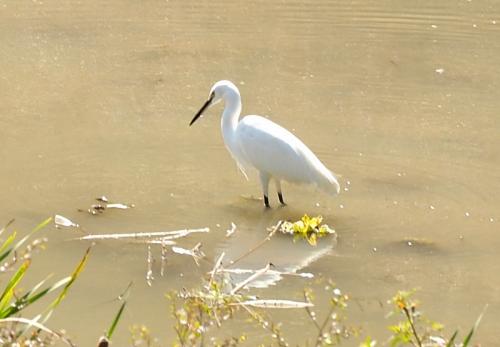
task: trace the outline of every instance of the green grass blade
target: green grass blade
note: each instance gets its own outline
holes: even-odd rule
[[[52,275],[48,275],[48,276],[33,287],[26,293],[27,295],[25,296],[28,296],[35,292],[44,285],[49,278],[53,276]]]
[[[0,318],[4,318],[8,317],[4,314],[9,305],[10,301],[14,295],[14,291],[16,287],[19,283],[23,277],[31,263],[29,260],[26,260],[19,268],[9,281],[4,291],[0,297]]]
[[[43,228],[49,224],[53,219],[54,218],[50,217],[48,218],[37,225],[31,232],[31,234],[35,233]]]
[[[2,228],[1,230],[0,228],[0,236],[15,220],[16,219],[12,219],[3,227]]]
[[[83,257],[73,272],[65,286],[59,295],[50,305],[48,309],[49,311],[44,319],[42,323],[45,323],[50,317],[55,308],[60,304],[65,297],[69,289],[82,272],[85,266],[88,259],[91,248],[90,246],[86,251]]]
[[[458,330],[456,330],[446,345],[446,347],[454,347],[454,342],[457,336],[458,332]]]
[[[5,241],[0,248],[0,262],[4,260],[12,251],[14,249],[10,248],[8,249],[15,239],[17,233],[14,231]]]
[[[12,251],[16,250],[22,246],[33,234],[37,232],[43,228],[52,221],[52,217],[50,217],[48,218],[39,224],[27,235],[22,239],[13,247]]]
[[[85,266],[88,259],[89,254],[91,247],[89,247],[86,251],[82,259],[77,266],[73,272],[68,283],[66,285],[60,294],[56,299],[51,305],[52,309],[56,308],[64,298],[66,296],[67,292],[71,286],[78,277],[83,270]]]
[[[70,280],[69,276],[57,282],[51,286],[33,295],[46,281],[50,277],[50,275],[45,279],[40,282],[21,298],[17,300],[15,305],[9,306],[9,317],[17,313],[28,306],[32,304],[49,293],[59,288],[64,285]],[[17,338],[19,338],[27,332],[31,326],[26,324],[24,328],[18,331]],[[39,315],[35,316],[31,321],[39,321],[42,316],[40,313]]]
[[[70,277],[66,277],[66,278],[47,288],[46,288],[38,293],[33,295],[26,298],[26,305],[29,305],[35,302],[42,297],[47,294],[57,289],[66,284],[70,281]]]
[[[71,277],[67,277],[57,282],[51,286],[44,289],[34,294],[40,286],[40,285],[45,282],[45,279],[27,293],[17,300],[15,304],[8,307],[6,311],[8,314],[5,316],[11,316],[26,308],[27,306],[31,305],[49,293],[54,291],[61,287],[69,282],[70,278]]]
[[[106,336],[110,341],[112,336],[112,335],[120,319],[126,305],[126,301],[124,301],[114,319],[106,335]]]
[[[472,328],[469,333],[464,340],[462,345],[463,347],[467,347],[474,333],[474,328]]]
[[[50,217],[45,220],[37,225],[32,231],[18,242],[12,248],[8,248],[13,242],[17,234],[15,231],[9,237],[2,245],[0,248],[0,262],[2,261],[10,255],[12,251],[14,251],[21,247],[32,235],[43,228],[47,225],[52,221],[52,217]],[[4,232],[9,225],[13,223],[14,220],[12,220],[0,230],[0,234]]]
[[[476,331],[488,307],[486,304],[483,310],[477,319],[474,325],[469,333],[466,337],[463,342],[462,347],[467,347],[469,344],[475,331]]]

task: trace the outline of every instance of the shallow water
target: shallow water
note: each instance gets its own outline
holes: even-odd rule
[[[282,218],[297,219],[304,213],[321,214],[339,233],[338,245],[312,249],[277,238],[247,260],[248,266],[262,267],[269,262],[329,276],[354,299],[349,315],[354,323],[363,322],[363,332],[384,341],[388,300],[397,290],[418,287],[426,314],[453,329],[468,330],[486,304],[490,305],[477,334],[477,341],[490,346],[497,340],[500,294],[499,215],[500,171],[500,2],[448,0],[405,3],[400,1],[290,2],[150,1],[146,2],[0,1],[0,118],[1,198],[0,222],[15,217],[17,228],[26,230],[55,212],[77,221],[90,233],[172,230],[188,227],[211,227],[211,233],[188,238],[181,244],[187,248],[200,241],[210,261],[222,251],[238,255],[267,236],[266,228]],[[283,186],[287,207],[278,209],[276,196],[272,196],[273,211],[263,211],[262,202],[240,196],[261,196],[257,180],[245,181],[226,151],[220,135],[219,106],[189,129],[188,123],[204,101],[213,82],[229,78],[239,86],[243,99],[243,113],[265,114],[300,137],[329,168],[341,175],[342,194],[334,199],[303,187]],[[173,340],[165,294],[168,289],[197,286],[202,273],[189,258],[171,257],[165,279],[157,275],[151,289],[145,284],[146,247],[136,244],[98,243],[82,278],[50,323],[54,327],[64,326],[77,343],[90,346],[108,325],[118,306],[113,300],[131,281],[135,281],[129,307],[117,334],[117,346],[128,342],[127,325],[144,322],[161,339]],[[69,240],[81,234],[72,231],[49,229],[49,250],[37,256],[36,273],[68,274],[88,245]],[[108,212],[96,217],[76,211],[89,206],[94,198],[104,194],[115,201],[135,203],[134,210]],[[261,293],[270,297],[299,298],[305,280],[286,278]],[[229,240],[223,236],[233,221],[239,229]],[[307,324],[305,314],[291,326]],[[290,330],[291,341],[298,337]]]

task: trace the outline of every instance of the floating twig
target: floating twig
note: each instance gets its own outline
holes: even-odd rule
[[[151,245],[148,245],[147,254],[147,266],[146,281],[149,287],[150,286],[151,288],[152,284],[153,279],[154,280],[152,268],[153,260],[151,249]]]
[[[240,305],[256,307],[263,308],[299,308],[312,307],[315,305],[310,302],[301,302],[289,300],[275,299],[263,299],[259,300],[253,300],[243,301],[236,303],[232,303],[228,305]]]
[[[103,234],[90,234],[77,239],[80,240],[106,240],[113,239],[111,240],[124,239],[129,239],[152,238],[163,238],[167,240],[174,239],[187,236],[193,233],[205,233],[209,232],[209,228],[201,228],[199,229],[186,229],[174,231],[150,232],[125,233]]]
[[[283,221],[280,220],[271,230],[269,234],[262,241],[245,253],[237,258],[237,259],[233,260],[230,262],[230,266],[232,266],[247,256],[255,251],[271,239],[274,235],[279,229]]]
[[[135,207],[135,205],[133,204],[114,203],[110,203],[107,197],[106,196],[102,196],[95,199],[98,203],[99,204],[92,204],[89,209],[86,210],[89,214],[93,215],[102,214],[105,210],[110,209],[127,209]],[[85,210],[81,209],[77,210],[84,213],[86,211]]]
[[[111,203],[106,205],[106,208],[111,209],[109,208],[122,209],[128,209],[134,206],[132,205],[127,205],[120,203]]]
[[[214,267],[211,272],[211,275],[208,287],[210,289],[212,286],[212,282],[213,284],[214,277],[218,270],[222,265],[222,261],[225,255],[225,251],[224,253],[223,251],[216,261],[214,265]]]
[[[143,239],[135,239],[129,242],[134,243],[149,244],[153,245],[170,246],[175,245],[178,243],[175,241],[170,240],[166,239],[161,238],[157,239],[153,239],[151,240]]]
[[[303,273],[290,272],[286,271],[282,272],[282,271],[268,269],[267,274],[274,275],[278,275],[293,276],[305,278],[314,278],[314,274],[305,272]],[[242,274],[252,274],[260,270],[246,269],[226,269],[222,268],[217,270],[217,273],[221,273]]]
[[[56,214],[54,217],[54,221],[56,228],[65,227],[73,227],[78,228],[79,226],[80,225],[63,216]]]
[[[243,288],[248,284],[264,274],[270,269],[271,263],[269,263],[263,268],[257,271],[246,279],[244,280],[234,287],[230,293],[232,295],[236,294],[237,292]]]
[[[231,222],[231,228],[226,231],[226,237],[229,237],[233,235],[237,228],[235,223]]]
[[[200,249],[202,244],[201,243],[197,243],[192,249],[187,249],[179,247],[172,247],[172,251],[178,254],[191,256],[195,262],[198,267],[199,265],[199,260],[205,257],[205,255]]]
[[[167,261],[167,242],[173,242],[175,245],[175,242],[171,241],[163,240],[163,241],[161,244],[161,263],[160,274],[163,278],[165,272],[165,268]]]

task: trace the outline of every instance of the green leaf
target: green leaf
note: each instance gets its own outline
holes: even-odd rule
[[[46,226],[51,222],[53,218],[51,217],[48,218],[37,225],[31,232],[31,234],[35,233],[40,230]]]
[[[317,243],[317,239],[326,235],[335,233],[335,231],[326,225],[321,225],[322,220],[323,220],[322,216],[310,217],[305,213],[300,220],[293,223],[289,222],[285,222],[282,224],[281,231],[284,233],[293,234],[293,240],[295,241],[299,238],[305,239],[311,245],[315,246]]]
[[[316,234],[313,233],[312,235],[311,233],[309,237],[307,237],[307,241],[308,241],[310,245],[315,246],[317,245],[317,239]]]
[[[467,336],[466,337],[463,342],[462,347],[467,347],[469,344],[475,331],[476,331],[480,323],[485,312],[488,307],[488,305],[486,305],[483,310],[482,312],[477,319],[474,325]]]
[[[124,309],[126,305],[126,301],[124,301],[114,319],[106,335],[106,336],[110,341],[112,336],[112,335],[120,319]]]
[[[444,326],[444,325],[438,322],[430,322],[431,326],[431,329],[434,331],[439,331],[443,330]]]
[[[43,321],[43,323],[47,321],[50,317],[55,308],[60,304],[65,297],[69,289],[82,272],[88,260],[89,255],[91,248],[90,246],[86,251],[83,257],[71,275],[69,280],[57,298],[53,301],[49,307],[49,311]]]
[[[17,234],[15,231],[9,237],[2,245],[0,248],[0,262],[2,261],[14,251],[21,247],[32,235],[43,228],[52,221],[52,217],[50,217],[45,220],[37,225],[30,233],[23,238],[12,248],[8,248],[13,242]],[[0,230],[0,234],[4,232],[9,225],[13,223],[14,220],[11,220],[7,225]]]
[[[454,342],[456,337],[458,333],[458,330],[456,330],[446,345],[446,347],[452,347],[454,346]]]
[[[52,217],[50,217],[48,218],[39,224],[27,235],[16,244],[12,249],[12,251],[14,251],[21,247],[33,234],[37,232],[43,228],[49,223],[52,221]]]
[[[38,289],[46,280],[41,281],[38,285],[33,288],[19,299],[17,299],[14,305],[10,305],[6,310],[6,317],[11,316],[17,313],[40,299],[50,292],[54,291],[60,287],[66,284],[70,279],[70,277],[67,277],[57,282],[51,286],[44,289],[39,292],[35,293]]]
[[[16,220],[12,219],[3,227],[2,228],[1,230],[0,228],[0,235]]]
[[[359,347],[374,347],[376,344],[376,340],[372,340],[370,336],[367,336],[365,340],[361,343]]]
[[[0,262],[4,260],[12,251],[13,249],[11,248],[7,249],[13,242],[17,234],[15,231],[14,231],[5,241],[0,248]]]
[[[472,337],[474,333],[474,328],[472,328],[469,333],[464,340],[462,345],[463,347],[467,347],[470,342]]]
[[[0,297],[0,318],[6,318],[6,310],[11,300],[14,295],[14,291],[16,287],[19,283],[23,277],[31,263],[29,260],[25,260],[23,263],[9,281],[4,291]]]

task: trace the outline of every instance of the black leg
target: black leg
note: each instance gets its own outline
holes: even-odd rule
[[[265,206],[266,208],[270,208],[270,206],[268,196],[264,195],[264,200]]]
[[[278,192],[278,196],[279,200],[282,205],[286,205],[286,203],[285,203],[281,192]]]

